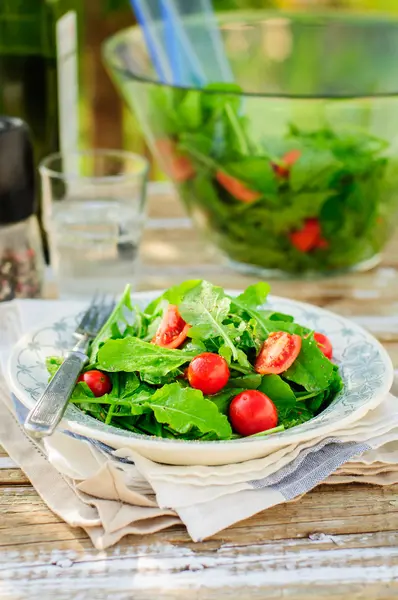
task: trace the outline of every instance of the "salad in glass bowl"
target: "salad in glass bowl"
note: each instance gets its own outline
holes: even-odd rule
[[[368,19],[334,13],[325,15],[257,13],[224,15],[220,20],[220,31],[234,78],[234,83],[211,83],[200,89],[178,86],[161,82],[152,68],[141,33],[135,28],[118,33],[105,44],[105,59],[115,83],[137,116],[152,149],[177,189],[195,223],[238,269],[264,276],[313,276],[368,268],[375,265],[396,224],[398,204],[398,168],[397,157],[398,107],[395,53],[390,48],[397,48],[398,22],[381,16]],[[196,17],[185,24],[195,38]]]
[[[206,441],[226,440],[271,434],[305,423],[329,406],[343,386],[338,366],[332,362],[333,348],[325,333],[315,332],[295,322],[292,316],[263,307],[270,288],[264,281],[250,286],[236,298],[205,280],[190,280],[169,289],[143,309],[132,305],[129,286],[91,346],[89,352],[90,363],[81,374],[70,401],[91,417],[117,428],[161,438]],[[62,357],[52,356],[45,361],[51,377],[62,363]]]

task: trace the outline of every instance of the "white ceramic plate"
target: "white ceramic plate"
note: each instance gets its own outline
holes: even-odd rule
[[[263,456],[279,446],[300,442],[335,431],[360,418],[380,403],[391,387],[393,378],[393,369],[391,361],[387,353],[377,340],[359,326],[337,315],[317,307],[291,300],[270,296],[267,307],[293,315],[298,322],[314,330],[327,333],[333,344],[335,361],[339,364],[344,382],[344,389],[324,412],[308,422],[283,432],[274,434],[267,437],[213,442],[201,442],[163,439],[127,432],[104,424],[85,414],[70,404],[61,425],[62,429],[88,438],[97,440],[113,448],[131,448],[156,461],[173,464],[189,464],[212,465],[239,462]],[[48,378],[44,363],[47,355],[62,355],[72,346],[72,334],[80,315],[67,315],[62,319],[37,328],[24,336],[14,348],[9,361],[9,376],[14,394],[28,409],[33,406],[45,388]],[[144,307],[161,292],[143,292],[134,294],[134,301]]]

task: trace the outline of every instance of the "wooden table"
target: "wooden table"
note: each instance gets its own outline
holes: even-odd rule
[[[295,600],[323,600],[392,599],[398,597],[398,486],[378,488],[365,485],[321,486],[297,502],[275,507],[216,535],[207,542],[193,544],[181,526],[146,538],[130,536],[117,546],[106,551],[95,551],[84,533],[63,523],[47,508],[24,475],[0,448],[0,599],[26,599],[89,600],[113,599],[156,600],[161,599],[280,598]],[[151,195],[150,212],[151,220],[143,242],[143,260],[145,265],[139,287],[143,289],[165,287],[186,277],[199,276],[231,288],[241,288],[254,280],[235,273],[222,265],[221,259],[192,230],[179,205],[169,192],[161,189]],[[273,292],[327,307],[346,316],[354,315],[384,343],[397,367],[398,361],[398,238],[390,247],[381,266],[372,272],[314,282],[273,282]],[[158,219],[174,219],[160,229]]]

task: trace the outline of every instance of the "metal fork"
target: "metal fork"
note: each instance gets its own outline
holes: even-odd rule
[[[88,361],[87,352],[90,340],[94,339],[114,308],[114,300],[108,300],[105,295],[96,294],[93,298],[80,323],[73,334],[77,342],[73,349],[66,354],[65,359],[47,386],[43,394],[25,420],[24,427],[29,434],[37,438],[51,436],[60,422],[65,411],[80,373]]]

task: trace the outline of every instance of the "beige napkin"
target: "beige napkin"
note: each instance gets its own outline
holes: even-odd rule
[[[10,456],[23,470],[42,499],[54,513],[73,527],[81,527],[88,533],[96,549],[104,549],[114,544],[127,534],[148,534],[181,522],[173,510],[159,509],[152,489],[146,485],[129,486],[130,482],[123,477],[123,468],[109,460],[101,466],[100,454],[86,442],[79,441],[62,434],[56,434],[60,447],[65,446],[70,450],[74,443],[86,445],[92,455],[92,465],[85,465],[86,469],[96,470],[96,476],[90,478],[90,482],[74,480],[55,469],[46,456],[44,444],[36,442],[26,435],[14,414],[9,392],[2,378],[0,384],[0,441]]]
[[[82,527],[88,534],[97,549],[104,549],[114,544],[125,535],[151,533],[184,522],[192,538],[197,541],[235,522],[273,505],[298,498],[302,495],[299,489],[289,494],[282,495],[275,484],[283,471],[285,479],[307,458],[315,455],[314,448],[322,450],[323,444],[336,445],[333,440],[313,440],[309,443],[284,448],[270,456],[245,463],[216,467],[179,467],[156,464],[133,452],[120,450],[111,455],[105,453],[87,441],[76,439],[59,432],[39,444],[27,437],[18,421],[5,381],[0,380],[0,441],[14,461],[19,464],[49,508],[70,525]],[[328,483],[343,483],[354,481],[384,485],[398,482],[398,413],[395,409],[396,399],[390,394],[381,406],[345,431],[338,432],[341,444],[352,448],[337,464],[333,475],[326,478],[318,475],[311,485],[324,481]],[[3,341],[11,342],[21,320],[18,312],[25,314],[25,320],[32,321],[32,310],[24,311],[3,307],[0,311]],[[47,302],[45,307],[34,305],[37,315],[50,310]],[[369,448],[360,457],[351,458],[357,448]]]

